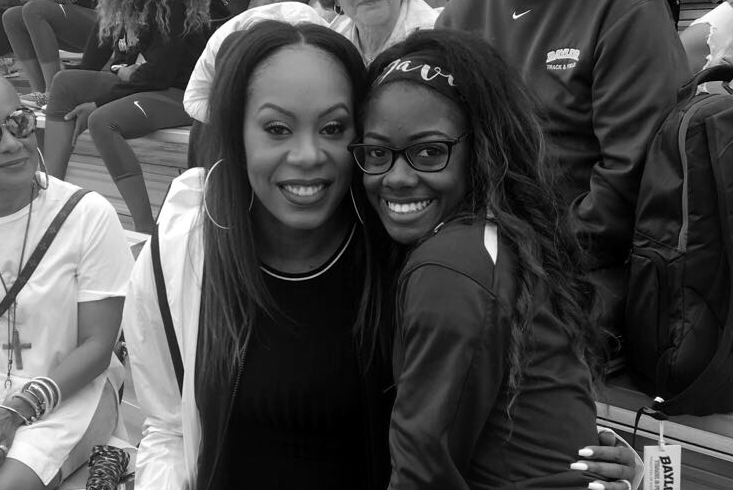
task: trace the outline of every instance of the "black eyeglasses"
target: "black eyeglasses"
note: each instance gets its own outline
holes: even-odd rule
[[[35,113],[31,108],[21,107],[11,112],[0,125],[0,137],[2,136],[2,132],[7,131],[13,136],[20,139],[27,138],[35,132],[37,120]]]
[[[403,155],[410,166],[414,169],[421,172],[439,172],[446,168],[450,160],[452,148],[471,133],[467,132],[455,139],[435,140],[416,143],[400,148],[394,148],[382,145],[357,143],[351,144],[348,147],[360,169],[368,175],[379,175],[389,172],[399,156]]]

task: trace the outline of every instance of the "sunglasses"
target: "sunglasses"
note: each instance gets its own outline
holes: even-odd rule
[[[2,137],[4,131],[9,132],[14,138],[21,139],[27,138],[35,132],[37,120],[34,110],[25,107],[21,107],[11,112],[0,125],[0,137]]]

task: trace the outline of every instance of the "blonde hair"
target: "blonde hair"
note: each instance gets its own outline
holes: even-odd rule
[[[97,11],[99,26],[99,40],[120,38],[124,30],[129,38],[136,39],[145,27],[154,28],[162,33],[164,37],[168,37],[171,29],[170,20],[173,2],[182,2],[185,6],[185,17],[183,29],[183,34],[200,30],[209,25],[209,8],[210,0],[98,0]],[[155,19],[155,26],[148,26],[148,22],[151,18]]]

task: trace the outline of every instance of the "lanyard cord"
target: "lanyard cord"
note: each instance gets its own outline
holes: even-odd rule
[[[12,368],[13,358],[13,344],[12,342],[13,334],[16,329],[16,321],[17,299],[13,302],[12,313],[12,321],[10,308],[7,313],[8,323],[7,329],[8,347],[8,365],[7,374],[5,382],[5,389],[9,388],[12,384],[10,380],[10,376]],[[25,253],[29,231],[33,207],[33,200],[35,189],[35,181],[31,186],[31,190],[29,210],[25,228],[17,274],[16,279],[20,276],[22,269]],[[0,273],[0,281],[7,296],[9,289],[5,281]]]

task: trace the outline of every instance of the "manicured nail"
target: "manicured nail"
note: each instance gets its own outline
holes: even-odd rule
[[[584,471],[588,470],[588,465],[584,463],[579,462],[575,462],[570,465],[570,469],[582,471]]]
[[[592,454],[594,454],[592,449],[585,447],[587,448],[583,448],[578,451],[578,455],[584,457],[589,457],[594,455]]]
[[[588,489],[591,490],[605,490],[605,486],[602,483],[598,482],[592,482],[588,484]]]

